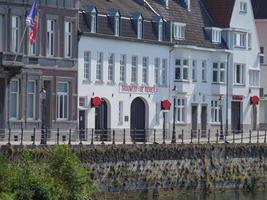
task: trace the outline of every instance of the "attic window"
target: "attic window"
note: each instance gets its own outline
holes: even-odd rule
[[[162,41],[163,39],[163,22],[162,21],[163,20],[159,21],[158,26],[158,41]]]
[[[93,12],[91,14],[91,33],[96,33],[96,14],[97,13]]]
[[[178,40],[182,40],[185,39],[185,30],[186,24],[178,23],[174,23],[173,26],[173,33],[174,39]]]
[[[245,2],[240,2],[240,13],[244,13],[243,14],[247,13],[247,3]]]
[[[115,31],[115,36],[119,36],[120,32],[120,16],[116,14],[115,19],[115,25],[114,30],[115,28],[114,33]]]
[[[138,39],[142,39],[143,37],[143,21],[141,15],[138,19],[137,26],[137,37]]]
[[[212,42],[215,43],[221,43],[221,30],[219,29],[214,29],[213,27],[212,32]]]

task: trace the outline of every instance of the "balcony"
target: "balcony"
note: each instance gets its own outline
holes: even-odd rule
[[[177,92],[182,93],[187,93],[191,91],[192,89],[192,84],[188,81],[181,81],[175,80],[174,82],[174,86],[176,86],[176,88]]]
[[[221,95],[226,94],[226,84],[216,83],[212,83],[211,86],[211,92],[212,94],[216,94]]]

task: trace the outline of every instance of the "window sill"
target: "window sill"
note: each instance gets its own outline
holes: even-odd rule
[[[177,122],[176,120],[175,124],[177,125],[181,125],[185,126],[186,124],[186,122]]]
[[[218,126],[222,124],[219,122],[210,122],[210,125],[213,126]]]
[[[166,85],[155,85],[158,87],[165,88],[169,87]]]
[[[115,85],[115,82],[113,81],[109,81],[108,80],[107,85]]]
[[[227,84],[224,82],[212,82],[212,85],[220,85],[225,86]]]
[[[241,87],[245,87],[247,85],[244,84],[234,83],[233,86]]]
[[[249,88],[256,89],[260,89],[260,86],[249,86]]]
[[[209,83],[207,81],[203,81],[202,79],[202,83]]]
[[[96,83],[94,84],[99,85],[103,85],[104,84],[103,80],[98,80],[94,82]]]

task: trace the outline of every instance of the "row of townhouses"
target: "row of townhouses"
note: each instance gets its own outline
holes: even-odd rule
[[[164,125],[169,131],[175,126],[176,130],[215,130],[221,128],[235,132],[246,131],[266,126],[267,114],[260,114],[260,110],[264,111],[267,104],[261,99],[259,110],[260,90],[260,64],[263,54],[263,48],[260,48],[252,5],[251,0],[85,0],[43,0],[39,2],[39,27],[36,45],[31,45],[27,37],[23,40],[21,50],[19,42],[25,26],[25,18],[33,0],[0,0],[0,128],[3,136],[5,128],[44,128],[52,129],[63,128],[121,129],[162,129]],[[171,102],[170,110],[162,111],[163,100]],[[15,54],[19,51],[18,58],[14,63]],[[265,21],[256,19],[257,25]]]

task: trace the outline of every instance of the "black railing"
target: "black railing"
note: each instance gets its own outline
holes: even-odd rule
[[[58,144],[81,145],[105,145],[128,144],[171,144],[172,136],[172,130],[152,129],[99,129],[46,129],[35,129],[29,130],[21,128],[22,129],[9,129],[1,130],[0,145],[51,145]],[[176,131],[176,138],[177,144],[200,144],[223,143],[267,143],[267,130],[250,130],[246,132],[240,131],[234,131],[208,130],[188,130],[182,129]]]

